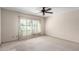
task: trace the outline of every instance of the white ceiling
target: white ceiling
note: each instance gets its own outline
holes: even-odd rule
[[[39,16],[45,17],[51,16],[51,14],[47,14],[44,16],[43,16],[41,12],[40,14],[41,7],[2,7],[9,10],[11,10],[16,11],[28,14]],[[79,8],[77,7],[50,7],[53,9],[51,11],[55,14],[62,13],[74,10],[79,10]],[[52,15],[53,15],[53,14],[52,13]]]

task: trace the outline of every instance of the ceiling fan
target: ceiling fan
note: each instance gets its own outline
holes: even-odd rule
[[[46,7],[42,7],[41,13],[42,12],[44,16],[46,13],[53,14],[53,12],[49,12],[51,9],[52,11],[52,8]]]

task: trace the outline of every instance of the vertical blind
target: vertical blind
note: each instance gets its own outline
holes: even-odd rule
[[[19,33],[20,35],[25,36],[30,35],[37,34],[41,33],[41,25],[40,20],[28,19],[24,18],[20,18],[19,25]]]

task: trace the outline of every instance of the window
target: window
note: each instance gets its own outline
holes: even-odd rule
[[[41,32],[41,28],[40,21],[38,20],[32,20],[32,26],[33,34],[40,33]]]
[[[35,34],[37,34],[41,32],[41,27],[40,20],[34,20],[22,18],[20,18],[20,24],[19,29],[19,33],[24,36]]]

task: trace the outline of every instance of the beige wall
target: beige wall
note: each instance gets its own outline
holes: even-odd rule
[[[18,36],[17,38],[18,34],[18,16],[22,16],[27,18],[36,19],[41,19],[42,21],[43,18],[29,15],[26,15],[21,13],[8,10],[2,9],[1,8],[2,17],[1,15],[2,19],[2,22],[1,20],[2,24],[2,29],[1,27],[2,31],[1,34],[2,32],[1,36],[2,34],[2,42],[10,41],[14,40],[18,40]],[[43,31],[43,30],[42,29],[42,31]]]
[[[76,11],[67,12],[62,14],[58,14],[57,16],[57,14],[53,14],[51,17],[47,18],[46,25],[46,34],[52,36],[58,37],[64,39],[72,41],[79,42],[79,10],[74,10]]]
[[[1,7],[0,9],[0,45],[1,43]]]

